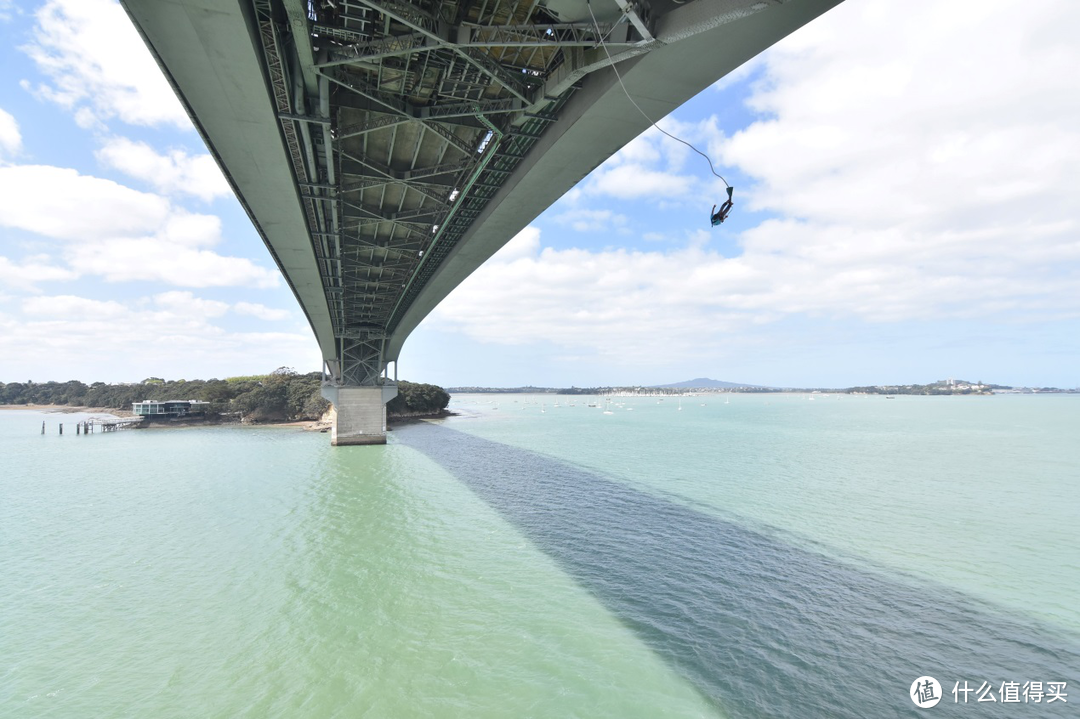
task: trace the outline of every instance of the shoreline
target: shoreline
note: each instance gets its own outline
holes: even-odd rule
[[[250,427],[262,426],[299,427],[310,430],[320,430],[324,427],[329,428],[330,425],[319,420],[269,421],[247,421],[229,418],[230,419],[208,420],[181,419],[161,422],[150,422],[142,429],[153,429],[158,428],[232,424]],[[50,414],[104,414],[120,418],[133,417],[134,413],[129,410],[115,408],[66,405],[57,405],[21,404],[19,405],[0,405],[0,410],[29,411]]]
[[[404,415],[387,416],[387,428],[397,425],[406,425],[428,420],[441,419],[454,416],[459,416],[459,413],[448,409],[443,409],[439,411],[427,413],[412,413]]]
[[[173,427],[236,425],[247,427],[267,427],[298,428],[305,431],[328,432],[332,427],[332,422],[322,418],[314,420],[268,421],[248,421],[230,418],[223,420],[187,420],[183,419],[164,422],[150,422],[140,429],[159,429]],[[132,411],[114,408],[65,405],[20,404],[18,405],[0,405],[0,410],[27,411],[51,414],[104,414],[120,418],[136,416]],[[437,412],[392,416],[387,416],[387,425],[388,431],[394,427],[429,420],[458,416],[459,413],[446,409]]]

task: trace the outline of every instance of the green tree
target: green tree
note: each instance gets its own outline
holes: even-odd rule
[[[387,413],[392,416],[399,416],[418,413],[433,414],[440,412],[448,405],[451,396],[444,389],[436,385],[398,381],[398,395],[387,404]]]

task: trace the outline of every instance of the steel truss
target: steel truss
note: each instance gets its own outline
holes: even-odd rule
[[[385,366],[382,356],[385,335],[378,333],[359,333],[351,332],[339,338],[340,384],[348,386],[373,386],[382,384],[382,376]]]
[[[384,344],[411,304],[516,167],[559,114],[559,110],[577,87],[575,79],[608,63],[594,24],[560,22],[535,0],[250,0],[257,20],[267,78],[304,210],[337,341],[337,357],[326,361],[339,370],[331,381],[349,386],[382,384]],[[598,28],[616,62],[644,52],[651,41],[647,7],[639,0],[617,0],[624,9],[618,20],[608,19]]]

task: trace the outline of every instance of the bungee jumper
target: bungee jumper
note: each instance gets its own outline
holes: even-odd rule
[[[728,199],[721,205],[719,212],[716,212],[717,208],[714,203],[711,213],[711,223],[713,227],[723,223],[730,212],[733,205],[733,187],[728,185],[727,190]]]

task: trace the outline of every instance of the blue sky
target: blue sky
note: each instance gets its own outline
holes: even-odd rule
[[[734,213],[722,228],[710,228],[707,213],[723,192],[704,160],[654,130],[644,133],[533,222],[434,311],[404,346],[398,377],[453,386],[656,384],[702,376],[764,385],[815,386],[924,382],[950,377],[1022,385],[1080,386],[1080,204],[1074,198],[1080,173],[1080,5],[1071,0],[975,1],[849,0],[662,119],[662,127],[705,150],[736,189]],[[135,381],[147,376],[204,378],[268,372],[281,365],[318,370],[319,354],[306,322],[259,239],[118,5],[110,0],[0,1],[0,381]]]

